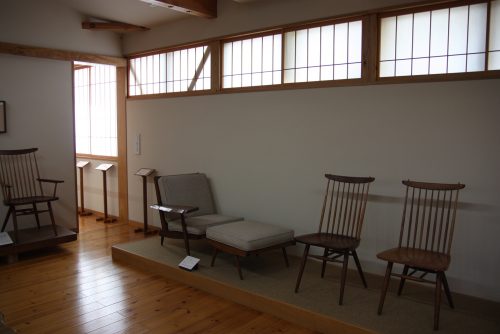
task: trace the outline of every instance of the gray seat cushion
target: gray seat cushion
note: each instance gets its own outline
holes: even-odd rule
[[[234,217],[215,214],[210,214],[206,215],[191,217],[186,217],[186,221],[187,229],[188,233],[198,235],[204,235],[208,227],[244,220],[240,217]],[[173,221],[169,222],[168,225],[170,231],[175,231],[182,232],[182,225],[180,219]]]
[[[239,221],[233,223],[209,227],[206,232],[206,238],[231,246],[244,251],[252,251],[265,248],[284,243],[294,240],[294,232],[292,229],[280,227],[274,225],[250,221]]]
[[[191,216],[200,216],[214,214],[216,213],[211,188],[208,179],[204,173],[193,173],[191,174],[185,174],[162,176],[158,179],[158,184],[161,197],[161,203],[175,205],[186,205],[198,207],[198,210],[188,215]]]

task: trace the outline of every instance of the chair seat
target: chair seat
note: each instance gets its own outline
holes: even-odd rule
[[[301,243],[308,244],[314,246],[327,248],[335,250],[354,250],[359,246],[360,240],[354,238],[342,236],[334,235],[326,233],[315,233],[311,234],[303,235],[295,237],[296,241]]]
[[[58,200],[58,197],[50,196],[35,196],[31,197],[17,198],[9,200],[4,200],[4,204],[8,206],[13,205],[15,206],[20,205],[27,205],[35,203],[42,203],[47,202],[54,201]]]
[[[203,235],[206,233],[206,229],[209,227],[244,220],[240,217],[227,216],[215,214],[208,214],[210,215],[205,215],[190,217],[186,217],[185,221],[187,228],[187,232],[190,234],[199,235]],[[168,227],[170,231],[182,232],[182,224],[180,219],[168,222]]]
[[[402,247],[403,248],[393,248],[377,254],[378,258],[389,262],[403,264],[412,267],[434,271],[438,272],[442,272],[448,269],[450,262],[450,256],[445,254],[425,250]]]
[[[219,243],[226,245],[245,251],[249,252],[282,244],[293,241],[294,232],[291,228],[286,228],[264,223],[251,221],[240,221],[222,225],[210,227],[207,231],[206,237]]]

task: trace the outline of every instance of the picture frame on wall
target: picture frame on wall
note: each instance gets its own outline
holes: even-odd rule
[[[5,101],[0,101],[0,133],[4,133],[7,131],[6,118],[6,105]]]

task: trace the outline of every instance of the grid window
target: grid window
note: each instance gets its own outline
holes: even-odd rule
[[[211,90],[211,70],[210,49],[206,46],[190,48],[147,56],[130,59],[129,84],[129,95],[132,96],[204,90]]]
[[[362,46],[362,21],[349,22],[329,25],[287,32],[285,35],[285,51],[284,82],[288,83],[332,80],[353,79],[361,78]]]
[[[278,34],[223,43],[223,88],[229,88],[259,86],[281,84],[281,73],[282,35]]]
[[[485,71],[488,4],[484,3],[475,4],[382,18],[380,26],[380,54],[379,73],[380,77],[408,76]],[[491,58],[493,53],[489,53]]]
[[[491,2],[490,24],[489,39],[489,47],[488,70],[500,70],[500,0]]]
[[[117,101],[116,68],[110,65],[90,64],[75,63],[74,78],[75,102],[75,123],[76,153],[81,154],[87,154],[105,156],[117,156]]]

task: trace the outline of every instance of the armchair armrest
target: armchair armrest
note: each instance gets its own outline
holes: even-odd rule
[[[40,182],[51,183],[54,185],[52,197],[56,197],[57,185],[60,183],[64,183],[64,181],[63,180],[59,180],[47,179],[40,178],[36,179]],[[43,193],[43,188],[42,191]]]
[[[164,204],[166,205],[154,204],[156,205],[151,205],[150,208],[170,213],[175,213],[183,215],[188,213],[193,212],[198,210],[198,207],[189,206],[183,205],[176,205]]]

